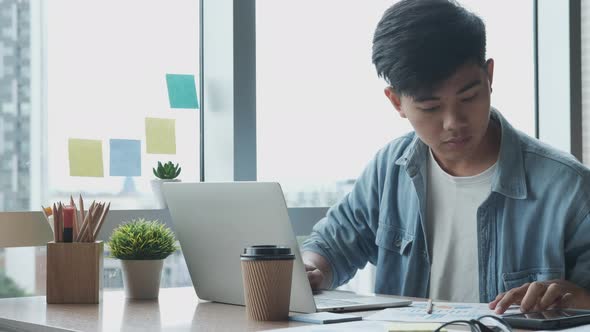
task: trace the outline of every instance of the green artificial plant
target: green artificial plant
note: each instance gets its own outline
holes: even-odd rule
[[[112,257],[124,260],[157,260],[165,258],[177,250],[175,237],[172,231],[157,220],[149,221],[142,218],[126,222],[119,226],[112,232],[108,245],[110,248]]]
[[[155,176],[161,179],[174,179],[179,176],[180,172],[181,172],[181,168],[178,163],[175,165],[170,161],[166,162],[168,163],[162,164],[159,160],[158,163],[157,168],[153,168],[153,172]]]

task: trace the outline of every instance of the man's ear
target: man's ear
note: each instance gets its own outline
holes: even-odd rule
[[[490,88],[490,92],[492,89],[493,76],[494,68],[494,60],[491,58],[486,61],[486,71],[489,83]]]
[[[398,112],[402,118],[406,118],[406,116],[404,112],[401,107],[401,96],[400,96],[396,93],[392,87],[385,87],[384,92],[389,101],[391,102],[394,107]]]

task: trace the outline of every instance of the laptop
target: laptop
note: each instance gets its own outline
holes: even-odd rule
[[[295,255],[293,270],[290,311],[308,313],[324,311],[347,311],[376,309],[411,305],[411,301],[379,296],[362,296],[350,292],[326,291],[314,295],[308,281],[295,235],[290,222],[287,208],[281,187],[278,183],[248,182],[206,183],[164,183],[162,188],[170,213],[175,234],[181,246],[197,296],[201,299],[230,304],[245,305],[241,271],[240,255],[245,247],[253,245],[268,244],[284,245],[290,247]]]

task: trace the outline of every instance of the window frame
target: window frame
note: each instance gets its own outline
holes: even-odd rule
[[[537,138],[555,147],[568,152],[582,162],[582,120],[581,53],[581,0],[556,1],[546,0],[534,0],[535,45],[536,97]],[[563,37],[564,31],[568,37]]]

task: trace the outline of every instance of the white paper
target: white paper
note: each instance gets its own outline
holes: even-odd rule
[[[462,303],[440,302],[435,302],[433,308],[432,314],[427,314],[426,311],[427,302],[423,302],[415,301],[411,306],[405,307],[384,309],[376,313],[365,318],[365,320],[382,321],[413,322],[438,322],[442,323],[457,320],[465,320],[476,319],[485,315],[492,315],[497,316],[494,311],[489,309],[487,303]],[[512,308],[505,313],[510,313],[519,311],[517,307]]]
[[[351,322],[323,325],[309,325],[297,327],[269,330],[264,330],[267,332],[338,332],[342,331],[347,332],[351,331],[376,332],[386,332],[394,323],[382,321],[354,321],[356,322]],[[465,332],[465,329],[454,329],[451,327],[444,327],[449,332]]]
[[[323,332],[353,331],[376,332],[384,332],[391,324],[390,322],[372,321],[357,321],[351,322],[332,324],[322,325],[311,325],[289,328],[279,329],[266,331],[269,332],[275,331],[288,332],[316,332],[314,331]]]

